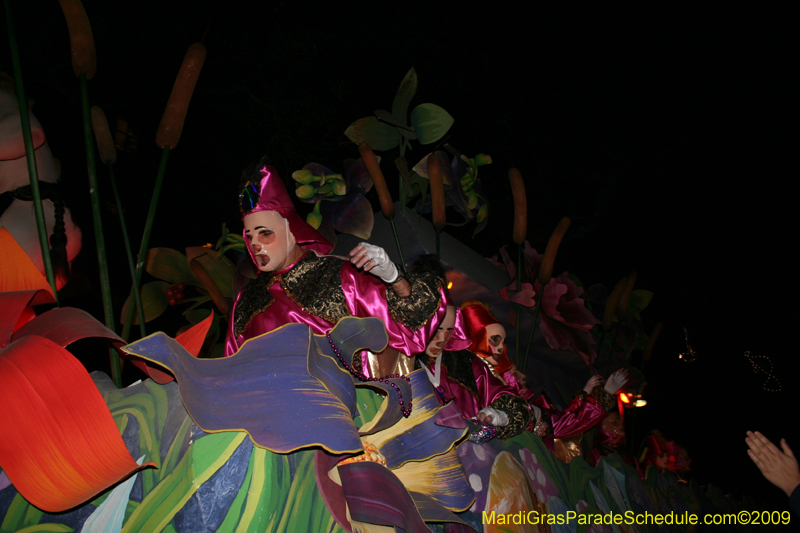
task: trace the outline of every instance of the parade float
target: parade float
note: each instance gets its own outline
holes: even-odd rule
[[[643,479],[623,454],[609,453],[592,468],[582,456],[562,463],[531,430],[511,438],[474,442],[466,438],[479,427],[447,405],[440,406],[424,371],[363,382],[344,369],[340,351],[348,357],[362,349],[381,350],[388,341],[380,319],[342,319],[326,338],[294,323],[247,341],[235,355],[222,359],[222,343],[234,296],[256,275],[238,232],[224,227],[215,244],[186,243],[183,250],[148,247],[170,151],[176,148],[193,90],[205,57],[205,47],[194,43],[186,54],[156,138],[162,157],[142,239],[130,243],[123,217],[119,228],[129,251],[130,295],[121,309],[113,309],[110,286],[103,280],[104,324],[81,309],[57,307],[56,292],[65,282],[49,264],[47,239],[37,248],[30,235],[52,235],[59,207],[42,202],[30,164],[21,166],[25,144],[28,162],[38,161],[41,182],[57,176],[38,123],[29,121],[22,82],[16,71],[17,100],[5,91],[3,105],[14,109],[3,118],[3,154],[14,160],[16,180],[3,185],[16,196],[3,216],[0,309],[0,428],[0,532],[71,531],[145,532],[454,531],[660,531],[663,525],[591,523],[601,516],[733,512],[739,510],[713,486],[705,488],[651,468]],[[484,258],[446,232],[448,224],[468,225],[481,232],[491,212],[478,175],[480,167],[499,164],[483,153],[469,157],[442,140],[455,121],[441,106],[423,102],[410,109],[418,81],[414,69],[406,73],[390,109],[353,122],[344,134],[362,149],[342,165],[310,163],[292,173],[297,200],[314,204],[305,220],[336,245],[332,253],[343,256],[361,240],[381,246],[403,268],[425,254],[436,254],[445,267],[450,294],[456,303],[483,300],[506,327],[508,348],[531,388],[559,409],[566,406],[587,375],[627,368],[632,376],[626,398],[639,397],[647,379],[629,358],[635,349],[651,354],[657,333],[644,333],[641,316],[653,293],[635,288],[636,274],[625,277],[610,291],[601,285],[585,287],[573,273],[553,273],[555,258],[570,221],[564,218],[547,242],[528,243],[524,181],[516,169],[509,171],[517,224],[508,230],[517,249],[499,248],[494,258]],[[112,173],[116,154],[102,111],[88,109],[87,81],[95,74],[91,28],[78,0],[61,2],[70,27],[75,72],[81,85],[90,189],[97,195],[96,141],[100,160]],[[87,371],[68,348],[84,338],[107,339],[112,375]],[[145,329],[171,307],[182,308],[186,322],[161,333]],[[62,264],[76,256],[81,236],[62,207],[60,224],[68,238]],[[46,206],[37,221],[15,209],[20,187],[30,187],[32,203]],[[100,275],[104,277],[104,232],[97,212],[93,213]],[[121,365],[136,365],[142,379],[123,387]],[[383,172],[399,175],[397,202],[383,180]],[[572,435],[588,451],[596,434]],[[410,413],[397,400],[403,397],[414,403]],[[410,157],[412,142],[423,156]],[[680,521],[666,530],[685,531]],[[18,180],[30,174],[29,186]]]

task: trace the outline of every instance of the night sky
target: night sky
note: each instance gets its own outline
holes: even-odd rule
[[[490,153],[494,164],[480,169],[481,184],[490,204],[489,226],[473,240],[471,230],[446,229],[487,258],[511,242],[513,207],[506,172],[516,165],[527,182],[530,243],[541,252],[560,217],[569,216],[573,222],[556,261],[555,274],[567,269],[587,286],[600,282],[610,288],[631,270],[638,273],[636,288],[655,292],[651,306],[643,313],[646,332],[662,321],[665,327],[647,369],[649,405],[636,414],[635,446],[654,427],[689,449],[697,480],[785,508],[785,496],[762,479],[745,454],[744,431],[757,428],[775,441],[784,435],[799,452],[796,275],[790,256],[796,247],[797,45],[789,13],[692,7],[687,10],[646,8],[525,8],[489,3],[478,9],[408,4],[310,7],[281,1],[240,8],[205,2],[85,2],[97,45],[98,71],[89,85],[91,103],[103,108],[112,125],[122,118],[136,135],[136,150],[120,154],[115,168],[132,236],[140,236],[160,156],[154,136],[182,58],[190,43],[202,41],[209,51],[179,144],[171,155],[151,246],[183,247],[217,241],[223,221],[235,232],[241,227],[235,201],[240,171],[266,153],[285,177],[312,160],[336,170],[359,152],[342,133],[352,121],[390,107],[399,82],[412,65],[419,75],[419,88],[411,106],[428,101],[444,107],[455,119],[448,142],[465,154]],[[78,84],[72,71],[66,22],[56,2],[16,2],[15,17],[26,90],[62,169],[74,216],[84,231],[84,250],[75,263],[75,279],[62,293],[62,303],[82,307],[102,319],[82,137]],[[128,292],[129,282],[110,189],[100,174],[110,252],[116,310]],[[782,390],[764,391],[765,375],[754,373],[743,352],[769,356]],[[685,349],[684,326],[700,358],[689,365],[676,357]],[[428,152],[417,143],[406,156],[412,166]],[[10,55],[3,39],[0,68],[11,72]],[[383,167],[391,184],[397,177],[390,164]]]

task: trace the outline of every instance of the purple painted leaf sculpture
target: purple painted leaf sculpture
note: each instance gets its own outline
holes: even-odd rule
[[[374,223],[374,215],[371,204],[363,195],[359,193],[349,195],[335,205],[332,221],[334,228],[339,232],[351,234],[366,240],[370,237]]]
[[[359,462],[340,466],[339,471],[345,496],[352,519],[361,522],[391,526],[402,528],[407,533],[429,533],[430,531],[418,513],[413,500],[403,484],[387,469],[381,465],[370,462]]]
[[[340,367],[327,340],[318,343],[306,325],[291,324],[274,331],[249,340],[233,356],[220,359],[196,359],[176,341],[159,332],[122,348],[129,354],[162,365],[175,376],[183,402],[195,423],[207,432],[246,430],[257,445],[279,453],[286,453],[303,448],[319,446],[335,454],[360,452],[363,448],[352,420],[354,405],[343,403],[353,401],[354,393],[343,393],[353,387],[351,375]],[[387,340],[379,319],[345,318],[331,333],[339,350],[346,358],[362,348],[381,349]],[[347,336],[339,338],[338,327],[347,328]],[[351,320],[361,322],[361,328],[349,328]],[[286,423],[282,416],[291,412],[291,423]]]

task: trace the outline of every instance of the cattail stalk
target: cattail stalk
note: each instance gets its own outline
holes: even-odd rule
[[[146,337],[146,330],[144,312],[139,287],[136,280],[134,261],[120,196],[116,182],[113,165],[118,157],[106,117],[101,108],[94,106],[91,110],[92,124],[98,147],[98,151],[101,161],[107,165],[120,223],[131,278],[135,288],[133,292],[139,320],[141,337]]]
[[[642,355],[642,367],[644,367],[644,363],[649,362],[652,354],[653,349],[658,338],[663,328],[663,324],[659,322],[655,327],[649,338]]]
[[[366,168],[369,173],[378,196],[382,212],[387,219],[393,220],[395,216],[395,207],[384,176],[376,157],[374,153],[367,143],[363,143],[359,145],[359,151]]]
[[[200,43],[194,43],[188,49],[175,81],[156,135],[156,143],[162,150],[162,155],[152,195],[138,256],[135,272],[135,279],[131,291],[131,299],[133,299],[136,286],[140,286],[147,255],[148,247],[166,168],[170,150],[176,147],[180,138],[188,109],[206,54],[206,47]],[[128,315],[124,316],[122,338],[127,340],[133,318],[134,306],[128,306]]]
[[[522,276],[523,268],[523,243],[525,242],[527,229],[527,202],[524,183],[520,171],[514,167],[509,170],[509,177],[514,205],[513,241],[517,244],[518,251],[517,274],[517,294],[521,291]],[[515,329],[515,344],[517,352],[518,363],[521,363],[520,358],[520,337],[522,310],[521,303],[516,303],[516,313],[517,321]],[[521,368],[525,368],[524,363]]]
[[[86,73],[81,73],[79,77],[84,135],[84,143],[87,159],[87,171],[89,184],[98,262],[105,323],[109,329],[116,332],[110,281],[104,235],[101,204],[97,174],[93,138],[92,124],[88,93],[88,79]],[[112,379],[117,386],[122,388],[121,369],[121,364],[118,353],[114,350],[110,350]]]
[[[548,283],[552,275],[555,258],[562,240],[572,221],[568,217],[564,217],[560,221],[551,236],[546,247],[545,252],[539,271],[539,281],[543,284]]]
[[[514,205],[514,217],[513,240],[516,244],[521,245],[525,242],[527,229],[527,203],[525,187],[521,174],[517,168],[511,168],[509,171],[509,177]]]
[[[407,272],[406,271],[404,258],[398,232],[394,221],[395,215],[395,209],[393,201],[380,166],[374,153],[367,143],[360,143],[359,150],[362,160],[370,175],[379,198],[381,209],[385,217],[390,221],[390,225],[394,236],[400,260],[400,266],[403,273]]]
[[[432,208],[432,221],[435,232],[436,244],[436,255],[440,258],[440,234],[446,224],[446,215],[443,178],[440,162],[435,152],[430,154],[427,160],[428,174],[430,185]]]
[[[623,292],[620,297],[618,310],[621,315],[627,312],[630,296],[637,278],[637,274],[634,270],[627,278],[627,282]]]
[[[85,10],[80,0],[58,0],[63,12],[68,26],[72,59],[73,70],[77,78],[84,74],[87,80],[92,79],[96,71],[96,51],[91,26]]]
[[[540,290],[536,297],[533,321],[530,331],[526,349],[525,362],[527,361],[531,346],[539,310],[546,285],[549,284],[552,274],[555,259],[561,242],[566,232],[570,225],[571,221],[568,217],[563,217],[553,231],[546,247],[544,256],[539,269],[538,279],[540,283]]]
[[[162,149],[168,147],[173,150],[179,142],[188,109],[198,78],[206,57],[206,47],[200,43],[194,43],[188,49],[175,81],[156,135],[156,144]]]
[[[6,0],[5,4],[8,35],[14,73],[15,83],[20,115],[21,126],[26,154],[26,159],[29,175],[35,217],[45,273],[52,290],[56,305],[58,307],[58,297],[56,284],[50,252],[38,178],[38,172],[35,157],[35,151],[31,132],[29,112],[22,79],[21,66],[10,2]]]
[[[104,238],[102,216],[93,143],[88,91],[88,80],[94,77],[96,70],[96,52],[90,23],[80,0],[59,0],[69,31],[73,70],[79,80],[84,138],[84,143],[87,159],[87,168],[100,279],[105,325],[114,332],[115,325],[107,258]],[[120,357],[118,353],[112,349],[110,353],[112,379],[118,388],[122,386]]]

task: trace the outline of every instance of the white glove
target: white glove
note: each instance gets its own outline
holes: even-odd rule
[[[482,413],[487,416],[491,416],[493,418],[488,422],[496,427],[503,427],[508,425],[509,421],[507,414],[504,412],[494,408],[488,407],[481,410],[478,414]]]
[[[610,375],[604,387],[605,391],[612,395],[619,391],[622,386],[628,381],[628,371],[625,369],[619,369]]]
[[[398,281],[399,275],[397,267],[389,258],[387,253],[380,247],[363,242],[355,248],[349,254],[350,260],[357,268],[361,268],[379,278],[388,284]]]

